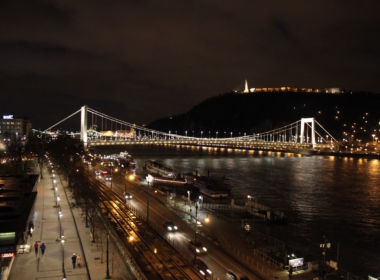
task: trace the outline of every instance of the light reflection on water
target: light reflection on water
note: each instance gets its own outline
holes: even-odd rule
[[[281,210],[288,216],[289,222],[285,225],[274,225],[268,226],[261,224],[253,225],[257,230],[265,232],[282,240],[299,256],[305,257],[306,261],[323,259],[319,245],[325,235],[332,244],[326,259],[337,260],[337,244],[340,243],[339,266],[351,272],[363,277],[368,274],[378,275],[380,268],[380,181],[379,160],[374,160],[317,156],[305,157],[288,153],[234,149],[223,149],[217,150],[213,148],[185,146],[137,147],[128,147],[129,151],[135,158],[140,166],[147,159],[159,160],[164,164],[182,172],[197,171],[206,176],[209,169],[213,173],[223,173],[232,179],[233,185],[232,195],[235,200],[240,201],[246,200],[248,195],[256,197],[259,203]]]

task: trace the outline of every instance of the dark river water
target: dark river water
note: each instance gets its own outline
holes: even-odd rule
[[[127,146],[140,167],[145,160],[152,159],[160,161],[165,165],[182,172],[189,172],[197,170],[203,175],[207,175],[208,169],[213,173],[223,173],[232,179],[233,190],[230,195],[237,201],[247,200],[247,195],[256,197],[259,203],[282,211],[288,216],[288,223],[284,225],[272,225],[256,224],[254,229],[268,234],[285,242],[288,248],[288,253],[294,253],[299,257],[304,257],[306,261],[323,260],[321,244],[325,235],[331,244],[331,248],[327,250],[326,260],[337,260],[337,251],[339,243],[339,267],[366,279],[368,274],[378,277],[380,273],[380,161],[374,160],[315,156],[308,157],[289,154],[271,153],[256,151],[240,151],[230,150],[218,151],[206,148],[179,147]],[[117,153],[128,149],[123,148],[111,150],[103,148],[93,153]]]

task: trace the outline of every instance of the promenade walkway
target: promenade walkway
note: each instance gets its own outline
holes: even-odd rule
[[[10,280],[41,279],[63,280],[63,260],[67,279],[72,280],[96,280],[104,279],[106,275],[106,255],[105,242],[103,242],[103,251],[91,242],[89,228],[85,228],[85,222],[80,209],[70,207],[73,201],[70,200],[70,191],[66,188],[67,182],[62,180],[56,175],[56,184],[60,198],[59,204],[62,214],[61,221],[58,220],[59,208],[55,208],[56,202],[53,187],[53,178],[50,170],[44,168],[43,173],[43,179],[38,182],[37,189],[38,193],[35,207],[34,222],[35,228],[33,232],[33,236],[28,239],[27,244],[31,249],[17,255],[9,277]],[[134,279],[128,267],[126,267],[119,252],[110,238],[109,247],[109,275],[114,279]],[[81,268],[73,268],[71,258],[74,252],[82,257],[82,264]],[[34,244],[37,240],[40,246],[43,242],[46,246],[46,252],[42,257],[40,249],[36,257],[34,250]],[[63,244],[55,239],[60,235],[60,221],[66,241]],[[106,239],[106,231],[104,228],[101,235]],[[66,197],[63,187],[65,187]]]

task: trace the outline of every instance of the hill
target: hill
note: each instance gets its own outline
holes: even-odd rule
[[[354,135],[352,139],[365,141],[373,141],[373,135],[380,136],[379,129],[380,112],[379,108],[380,94],[358,92],[341,94],[302,93],[286,92],[274,93],[250,93],[246,94],[236,93],[226,93],[205,100],[186,113],[160,119],[151,123],[147,127],[161,131],[169,131],[180,134],[192,136],[194,130],[194,136],[200,137],[203,130],[203,137],[216,137],[216,131],[219,137],[230,137],[232,132],[234,136],[264,132],[283,126],[304,118],[313,117],[339,141],[346,137],[344,133],[349,136]]]

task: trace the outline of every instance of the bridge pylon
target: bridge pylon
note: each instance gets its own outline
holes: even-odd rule
[[[316,145],[315,136],[315,119],[313,118],[301,118],[301,131],[300,140],[300,144],[303,144],[305,140],[308,142],[306,138],[304,138],[304,133],[305,123],[307,124],[311,123],[311,142],[313,146]]]
[[[88,111],[87,113],[88,108],[87,105],[85,105],[81,107],[81,139],[86,146],[87,143],[87,117]]]

